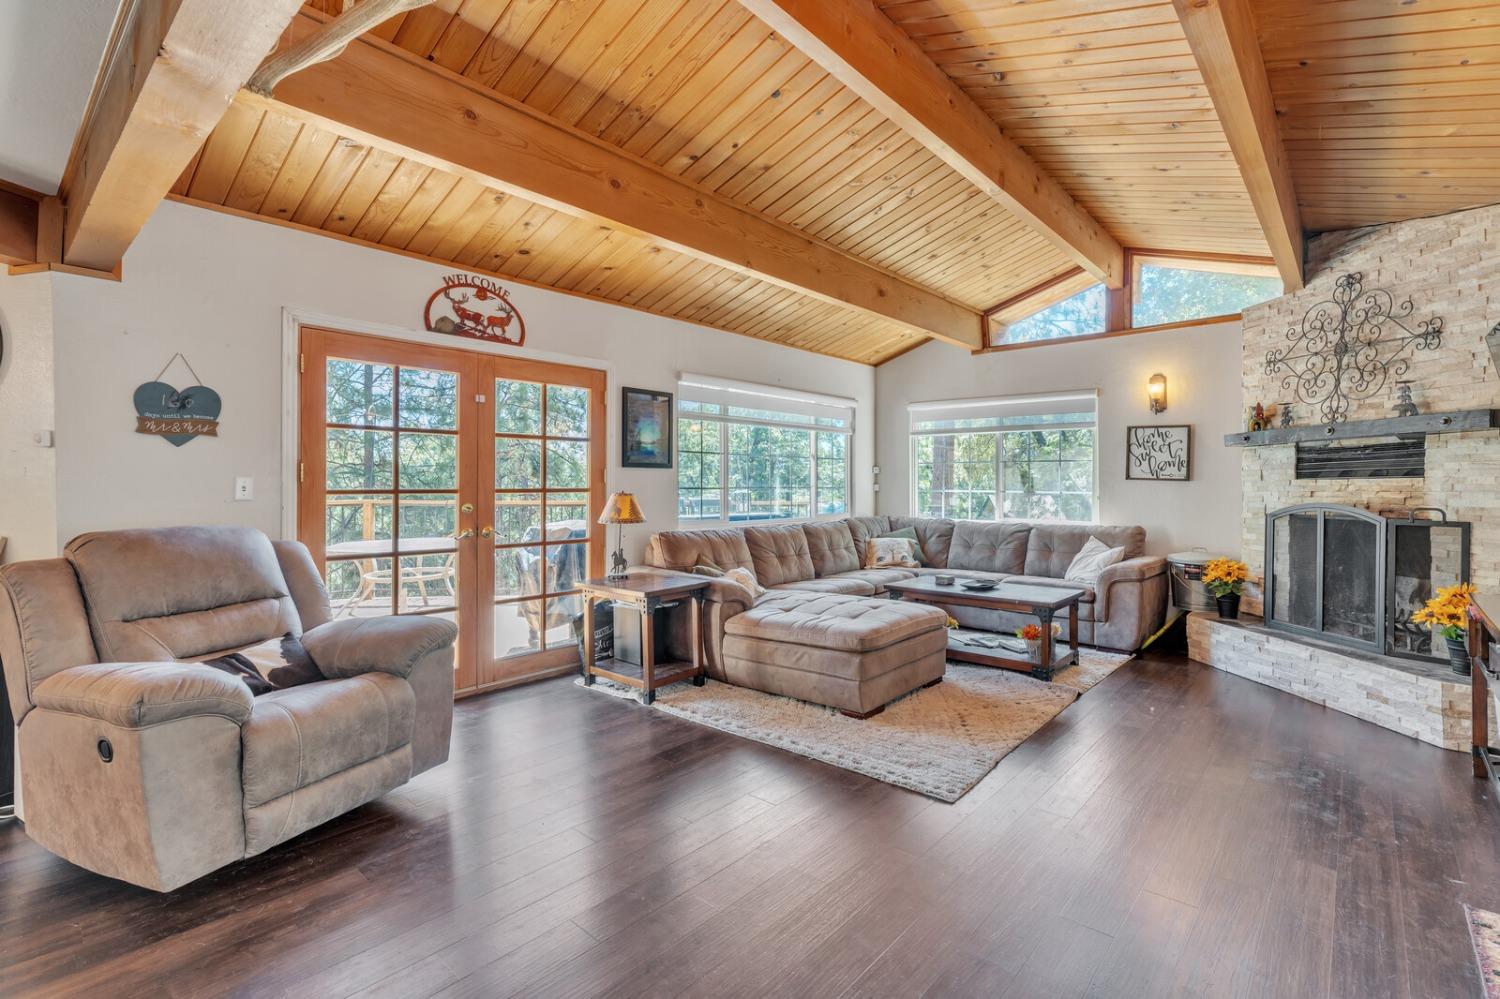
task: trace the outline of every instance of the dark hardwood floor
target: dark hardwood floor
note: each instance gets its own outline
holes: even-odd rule
[[[34,847],[14,824],[0,827],[0,994],[91,996],[510,996],[1381,996],[1468,997],[1480,994],[1461,903],[1500,910],[1500,812],[1469,773],[1469,760],[1174,656],[1154,656],[1119,670],[1011,755],[970,794],[953,806],[556,681],[460,703],[450,763],[389,796],[276,849],[164,897],[85,873]]]

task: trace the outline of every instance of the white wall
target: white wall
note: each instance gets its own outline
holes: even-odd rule
[[[1221,444],[1223,435],[1242,428],[1240,410],[1240,330],[1238,322],[972,356],[953,346],[931,343],[877,368],[879,483],[877,511],[888,515],[910,513],[910,458],[907,409],[908,403],[1094,388],[1099,389],[1099,521],[1108,524],[1139,524],[1147,527],[1147,550],[1158,555],[1202,545],[1217,553],[1232,554],[1239,552],[1240,473],[1238,452]],[[1191,481],[1185,483],[1126,481],[1124,443],[1127,425],[1154,424],[1190,424],[1192,428]],[[1146,405],[1146,382],[1158,370],[1168,377],[1168,411],[1153,417]]]
[[[246,524],[280,537],[283,532],[283,307],[342,317],[349,321],[420,330],[423,304],[449,268],[165,201],[129,250],[121,283],[59,275],[54,305],[56,330],[58,537],[64,540],[86,530],[178,524]],[[677,374],[686,370],[849,397],[859,400],[853,462],[856,512],[873,509],[870,470],[874,456],[874,373],[871,368],[555,292],[507,283],[527,325],[526,349],[504,348],[422,332],[407,334],[427,342],[556,360],[590,360],[609,371],[610,487],[635,491],[648,517],[647,526],[627,530],[627,554],[637,558],[651,529],[675,527],[675,471],[618,468],[617,427],[620,385],[674,391]],[[135,432],[131,392],[153,377],[177,350],[185,354],[203,381],[223,396],[218,439],[199,438],[180,448]],[[255,478],[254,501],[232,502],[233,479],[244,474]],[[180,367],[167,374],[175,385]]]
[[[13,277],[0,270],[0,326],[4,339],[4,356],[0,363],[0,537],[8,537],[3,562],[54,556],[57,549],[55,463],[55,450],[34,443],[33,434],[52,430],[54,420],[52,314],[53,275],[44,273]]]

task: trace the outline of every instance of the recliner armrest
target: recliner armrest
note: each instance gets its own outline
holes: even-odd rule
[[[457,624],[440,618],[414,615],[365,618],[345,618],[317,626],[304,633],[301,639],[302,645],[322,674],[331,679],[347,678],[371,672],[383,672],[406,678],[420,659],[428,654],[453,644],[458,634]]]
[[[250,717],[253,701],[248,686],[236,676],[205,666],[166,662],[144,663],[104,663],[72,667],[48,677],[33,689],[33,701],[37,707],[86,716],[121,727],[138,729],[189,716],[220,715],[242,726]]]
[[[1108,595],[1110,589],[1117,583],[1140,583],[1166,574],[1166,559],[1159,556],[1142,556],[1123,560],[1108,567],[1101,572],[1095,585],[1096,597],[1096,620],[1102,620],[1107,617]]]

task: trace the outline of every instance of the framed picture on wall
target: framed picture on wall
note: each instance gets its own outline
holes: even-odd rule
[[[1164,426],[1131,426],[1127,428],[1126,477],[1131,480],[1186,481],[1190,480],[1191,429],[1190,425],[1168,425]]]
[[[654,468],[669,469],[673,467],[673,397],[671,393],[626,387],[622,389],[622,431],[621,436],[622,466],[629,468]]]

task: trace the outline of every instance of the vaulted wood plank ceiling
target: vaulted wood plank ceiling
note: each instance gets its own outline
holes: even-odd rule
[[[825,245],[904,284],[976,312],[1073,269],[1077,262],[733,0],[439,0],[385,22],[370,35],[466,85],[482,87],[744,210]],[[552,208],[429,157],[419,160],[334,122],[242,96],[173,189],[180,198],[866,363],[880,363],[925,339],[913,326],[872,315],[679,249],[643,232]],[[1172,0],[848,0],[876,6],[1123,246],[1161,250],[1266,255],[1269,246]],[[1305,227],[1365,224],[1500,200],[1500,180],[1485,162],[1499,140],[1493,49],[1500,51],[1500,0],[1252,0]],[[337,15],[346,0],[313,0],[308,7]],[[1434,144],[1449,162],[1430,162]]]
[[[1352,228],[1500,202],[1500,3],[1493,0],[1341,0],[1311,4],[1301,0],[1255,0],[1254,9],[1264,58],[1301,205],[1304,225],[1311,230]]]

